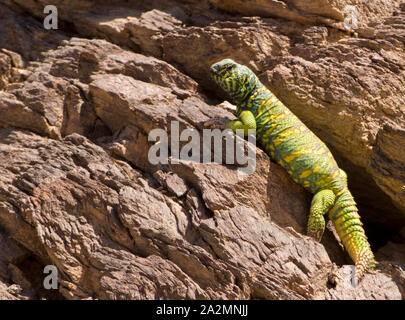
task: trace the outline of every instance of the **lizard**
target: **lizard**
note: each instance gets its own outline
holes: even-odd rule
[[[355,279],[360,279],[366,271],[373,269],[377,264],[361,221],[355,201],[348,188],[347,175],[338,165],[328,147],[288,108],[268,89],[261,82],[254,72],[246,66],[237,63],[231,59],[225,59],[211,65],[210,74],[215,81],[230,97],[237,107],[235,114],[239,119],[227,122],[225,126],[235,132],[240,128],[246,136],[250,129],[255,129],[256,139],[272,160],[283,167],[296,183],[300,184],[313,195],[307,225],[307,235],[320,242],[325,229],[325,215],[327,214],[347,252],[355,264]],[[214,122],[207,121],[206,126],[212,126]]]

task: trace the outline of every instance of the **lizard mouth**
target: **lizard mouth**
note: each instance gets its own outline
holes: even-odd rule
[[[210,73],[211,77],[214,77],[214,79],[217,74],[217,70],[216,65],[212,65],[210,69]]]

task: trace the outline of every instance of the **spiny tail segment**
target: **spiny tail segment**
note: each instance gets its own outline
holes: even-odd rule
[[[364,274],[368,270],[376,266],[376,262],[374,256],[369,244],[362,225],[356,204],[351,194],[348,189],[344,189],[337,195],[335,203],[329,213],[329,217],[332,221],[339,236],[350,256],[355,263],[356,269],[356,278],[359,280]]]

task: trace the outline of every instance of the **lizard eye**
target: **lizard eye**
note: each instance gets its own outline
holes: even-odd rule
[[[233,67],[233,65],[232,64],[228,64],[224,66],[224,69],[227,71],[231,71]]]

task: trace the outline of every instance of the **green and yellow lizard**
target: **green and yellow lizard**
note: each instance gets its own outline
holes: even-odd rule
[[[238,120],[231,121],[227,124],[232,130],[243,129],[246,135],[248,129],[255,129],[257,140],[274,161],[285,168],[294,181],[302,186],[314,195],[311,205],[307,229],[307,234],[320,242],[325,228],[324,214],[329,213],[329,218],[332,222],[343,244],[356,266],[356,278],[360,279],[367,270],[375,267],[376,262],[363,228],[355,201],[348,188],[346,172],[339,168],[328,147],[279,100],[263,85],[255,74],[247,67],[239,64],[230,59],[225,59],[211,66],[211,75],[220,87],[226,91],[237,106],[236,113]]]

